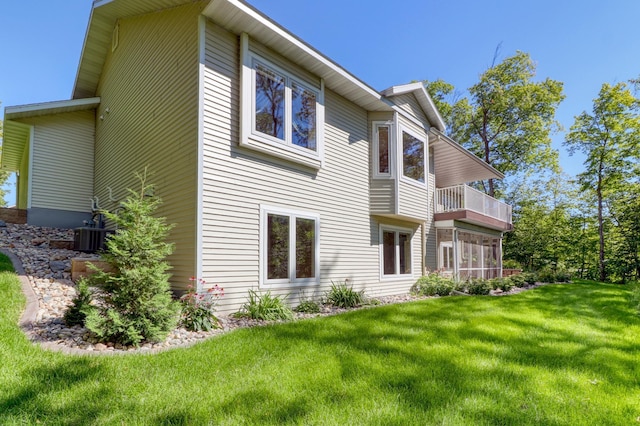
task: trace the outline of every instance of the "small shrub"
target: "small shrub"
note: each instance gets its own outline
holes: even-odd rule
[[[502,292],[507,292],[511,290],[514,286],[514,283],[510,277],[505,277],[501,278],[495,278],[490,280],[490,283],[493,289],[496,290],[498,289],[504,291]]]
[[[411,293],[424,296],[445,296],[450,295],[455,286],[454,281],[448,278],[443,277],[437,274],[429,274],[418,279],[411,289]]]
[[[636,281],[629,284],[631,291],[630,296],[630,300],[632,305],[640,315],[640,282]]]
[[[538,280],[543,283],[554,283],[558,282],[557,279],[556,273],[549,268],[545,268],[538,273]]]
[[[571,280],[571,275],[568,271],[564,270],[560,270],[556,272],[556,282],[565,283],[570,282]]]
[[[96,296],[98,306],[87,314],[85,325],[102,341],[138,346],[142,341],[162,341],[170,330],[174,329],[179,319],[179,304],[173,300],[169,282],[169,263],[164,259],[173,252],[173,244],[165,242],[173,225],[167,225],[165,219],[153,215],[162,202],[159,198],[147,196],[153,191],[153,186],[147,183],[147,173],[146,168],[143,174],[136,173],[141,185],[139,191],[128,190],[130,194],[115,212],[102,211],[106,218],[117,226],[117,230],[107,238],[105,251],[102,256],[111,265],[114,272],[107,272],[95,269],[90,281],[101,290]]]
[[[316,302],[312,300],[303,300],[294,310],[295,312],[311,314],[320,312],[320,305]]]
[[[509,259],[510,260],[504,260],[503,264],[503,268],[508,269],[522,269],[522,268],[521,264],[517,261]]]
[[[366,298],[363,290],[359,291],[355,291],[352,286],[349,287],[343,282],[334,283],[333,280],[331,288],[325,296],[326,303],[341,308],[351,308],[359,306],[366,303]]]
[[[526,278],[524,274],[517,274],[509,277],[515,287],[521,287],[525,285],[526,283]]]
[[[224,289],[216,285],[205,292],[198,294],[195,289],[193,284],[189,284],[187,293],[180,298],[181,310],[181,314],[179,324],[186,329],[190,331],[208,331],[219,327],[219,321],[214,314],[217,303],[220,297],[224,296]],[[197,279],[201,286],[207,283],[202,279]],[[196,277],[192,277],[190,281],[196,281]]]
[[[77,288],[78,292],[76,296],[72,301],[72,305],[69,306],[65,312],[63,318],[66,325],[70,327],[77,325],[84,326],[87,315],[94,308],[91,304],[92,298],[92,294],[89,288],[88,282],[85,278],[81,278],[77,284]]]
[[[454,283],[454,287],[452,291],[454,291],[464,293],[468,292],[468,282],[466,281],[457,281],[455,282]]]
[[[538,276],[536,273],[532,272],[528,272],[523,274],[522,274],[524,278],[526,284],[530,285],[534,285],[537,281],[538,283]]]
[[[473,278],[468,281],[467,288],[468,293],[472,295],[488,295],[492,289],[491,281],[480,278]]]
[[[271,321],[280,320],[289,320],[293,319],[293,312],[285,302],[281,296],[272,296],[270,290],[263,294],[259,294],[253,290],[249,290],[249,294],[247,302],[243,305],[240,311],[235,315],[238,317],[244,317],[259,320]]]

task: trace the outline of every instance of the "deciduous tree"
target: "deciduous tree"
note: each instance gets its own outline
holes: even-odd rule
[[[441,112],[449,129],[448,134],[488,163],[507,175],[529,169],[557,169],[557,152],[552,149],[550,134],[560,126],[555,117],[556,109],[564,97],[562,83],[548,78],[541,81],[534,81],[536,65],[527,53],[518,52],[499,63],[495,63],[480,76],[480,81],[468,89],[468,97],[457,97],[452,86],[441,80],[425,83],[437,106]],[[493,197],[496,192],[496,182],[491,179],[483,184],[485,191]]]
[[[586,156],[585,171],[578,175],[579,181],[583,189],[593,189],[596,203],[599,239],[599,279],[604,282],[607,278],[607,271],[605,265],[605,217],[607,213],[605,203],[631,175],[636,170],[640,153],[640,101],[634,96],[626,82],[613,85],[604,83],[601,88],[598,97],[594,99],[591,113],[584,112],[577,116],[566,138],[565,145],[571,154],[581,152]]]

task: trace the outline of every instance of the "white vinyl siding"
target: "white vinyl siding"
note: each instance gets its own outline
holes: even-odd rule
[[[156,185],[156,193],[164,201],[157,215],[167,217],[167,222],[175,225],[169,237],[175,244],[175,253],[168,259],[171,265],[172,284],[175,289],[185,289],[189,282],[189,277],[196,274],[196,235],[199,57],[199,20],[204,3],[193,3],[147,15],[119,20],[119,47],[113,52],[108,52],[97,93],[101,98],[96,130],[95,161],[95,190],[100,199],[101,207],[113,210],[127,194],[126,188],[139,188],[139,183],[133,175],[148,166],[151,174],[148,180]],[[110,200],[108,188],[111,188],[114,201]]]
[[[82,111],[41,117],[30,120],[33,125],[33,141],[31,191],[31,207],[73,211],[90,212],[93,193],[95,117],[94,111]]]
[[[404,111],[419,120],[419,121],[428,125],[429,122],[420,105],[417,99],[413,93],[406,93],[406,94],[395,96],[393,98],[393,102]]]
[[[290,161],[241,147],[239,143],[239,36],[229,33],[208,21],[204,94],[204,116],[203,225],[202,238],[203,277],[210,285],[217,284],[225,287],[225,296],[220,302],[220,311],[233,311],[246,301],[249,289],[259,290],[260,258],[260,205],[264,204],[299,211],[314,212],[320,216],[320,284],[303,288],[307,296],[320,296],[331,286],[331,281],[351,280],[356,288],[365,288],[370,295],[405,293],[413,283],[413,278],[387,283],[380,283],[379,270],[378,219],[370,215],[369,193],[370,169],[369,123],[367,112],[329,90],[325,89],[325,166],[319,170],[314,170]],[[420,241],[415,225],[399,222],[414,232],[413,245],[414,271],[420,271]],[[297,298],[299,287],[274,290],[276,294],[290,294],[291,301]]]

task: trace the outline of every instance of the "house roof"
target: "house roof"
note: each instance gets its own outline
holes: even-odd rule
[[[443,133],[446,127],[443,119],[425,88],[423,83],[418,82],[402,85],[394,86],[383,91],[382,93],[384,96],[391,97],[411,93],[416,97],[422,109],[425,113],[431,125]]]
[[[5,108],[5,112],[4,131],[0,167],[4,170],[13,171],[18,170],[22,161],[23,154],[25,147],[29,140],[31,135],[31,126],[19,121],[35,117],[78,111],[95,109],[100,103],[99,97],[84,99],[70,100],[24,105]]]
[[[503,179],[504,175],[493,167],[435,128],[430,128],[429,144],[433,147],[436,164],[435,169],[435,173],[436,187],[442,188],[474,181],[483,180],[494,178],[499,179]]]

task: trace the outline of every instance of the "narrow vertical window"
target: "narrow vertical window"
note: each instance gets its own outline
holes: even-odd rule
[[[255,130],[284,141],[285,91],[285,81],[284,77],[279,75],[275,72],[261,65],[257,65],[255,75]]]
[[[398,243],[399,253],[399,274],[411,274],[411,238],[410,234],[404,233],[398,233],[399,239]]]
[[[293,81],[292,86],[292,142],[294,145],[306,148],[315,151],[317,150],[316,135],[316,93],[306,89]]]
[[[396,257],[395,232],[383,231],[383,271],[384,275],[394,275],[395,271]]]
[[[406,132],[402,132],[403,142],[403,175],[418,182],[423,183],[425,182],[425,143]]]
[[[378,173],[383,174],[389,174],[389,126],[379,126],[378,129]]]
[[[296,278],[311,278],[315,277],[315,255],[316,237],[315,235],[316,221],[312,219],[300,218],[296,218]]]
[[[268,279],[281,279],[289,277],[289,237],[290,233],[289,226],[289,217],[272,214],[268,214],[267,247],[267,275]]]

